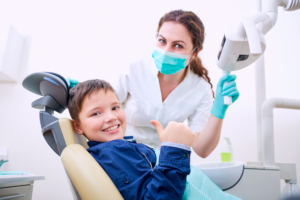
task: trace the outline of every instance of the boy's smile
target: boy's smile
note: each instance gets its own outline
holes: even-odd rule
[[[113,133],[118,131],[119,129],[119,125],[114,125],[116,126],[111,126],[103,130],[104,131],[109,133]]]
[[[123,139],[125,133],[126,127],[126,119],[125,114],[121,106],[115,93],[109,90],[105,91],[104,89],[100,89],[100,90],[92,93],[84,98],[81,111],[79,114],[80,123],[74,123],[77,134],[84,134],[90,141],[107,142],[113,140],[119,139]]]

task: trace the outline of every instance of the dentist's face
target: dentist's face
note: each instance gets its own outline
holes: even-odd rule
[[[78,134],[84,134],[90,141],[107,142],[113,140],[119,139],[123,139],[124,134],[126,129],[126,119],[125,114],[115,93],[109,90],[105,92],[104,88],[98,91],[93,93],[89,96],[86,96],[84,100],[82,105],[82,109],[79,115],[80,123],[75,127]]]
[[[190,54],[191,53],[193,49],[193,45],[191,36],[189,32],[184,25],[178,23],[172,22],[164,22],[159,31],[156,43],[156,46],[166,51],[179,54],[186,55]],[[195,55],[195,51],[189,56]]]

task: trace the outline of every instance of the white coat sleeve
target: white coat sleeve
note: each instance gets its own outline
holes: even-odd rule
[[[124,103],[126,100],[130,92],[130,84],[129,73],[127,72],[122,72],[119,77],[119,79],[117,83],[113,85],[113,87],[119,99],[120,103]]]
[[[214,100],[212,95],[212,91],[208,86],[207,89],[205,92],[205,94],[199,103],[197,107],[194,111],[188,118],[188,125],[193,131],[197,132],[201,132],[205,127],[208,121],[210,115],[210,111]]]

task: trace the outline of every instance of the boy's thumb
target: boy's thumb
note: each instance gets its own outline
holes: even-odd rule
[[[159,135],[161,135],[163,133],[164,129],[160,122],[156,120],[151,120],[150,123],[155,126],[156,129]]]

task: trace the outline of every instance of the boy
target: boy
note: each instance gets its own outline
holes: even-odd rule
[[[136,143],[134,140],[130,141],[123,140],[126,128],[126,118],[116,94],[110,84],[101,80],[90,80],[81,83],[70,90],[70,95],[68,105],[75,129],[78,134],[82,134],[89,139],[88,144],[90,148],[87,149],[90,153],[103,168],[119,190],[124,199],[150,199],[154,200],[163,199],[182,199],[186,184],[186,177],[190,172],[190,148],[195,138],[194,132],[186,126],[180,123],[172,122],[164,129],[158,121],[152,120],[151,122],[156,128],[162,143],[159,159],[159,163],[156,167],[156,156],[153,149],[145,145]]]

